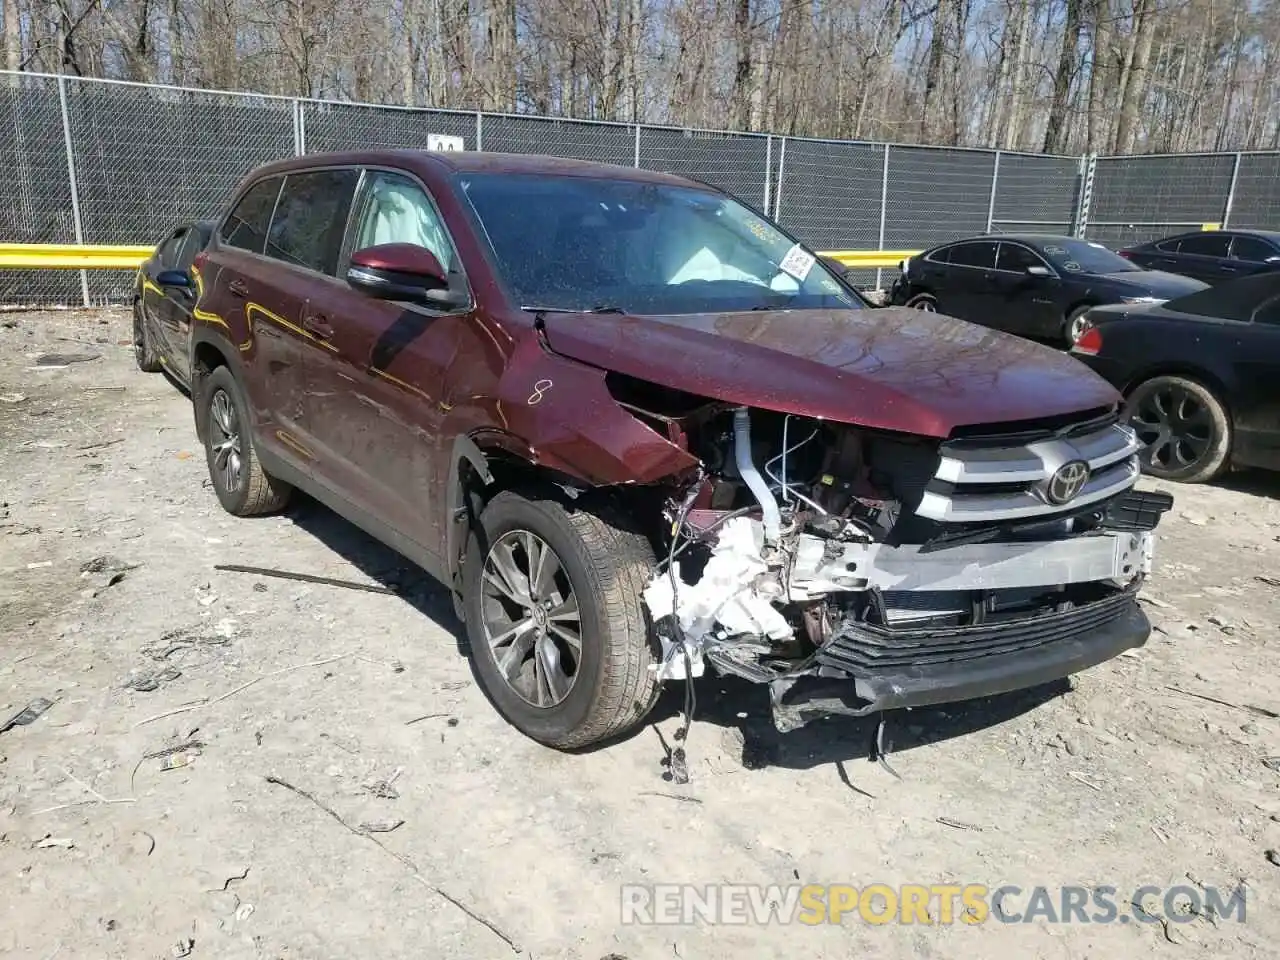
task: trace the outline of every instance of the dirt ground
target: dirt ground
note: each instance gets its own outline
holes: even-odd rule
[[[917,957],[1072,958],[1140,955],[1247,958],[1280,956],[1279,867],[1280,772],[1262,762],[1280,754],[1280,719],[1280,695],[1280,478],[1249,475],[1212,488],[1171,488],[1178,502],[1162,526],[1147,609],[1157,627],[1147,647],[1049,689],[890,718],[892,774],[869,760],[870,722],[828,721],[779,737],[760,689],[710,678],[699,686],[686,787],[663,782],[664,747],[678,727],[679,697],[668,694],[651,724],[619,744],[582,755],[561,755],[523,739],[500,720],[475,685],[446,597],[401,560],[319,506],[304,501],[282,517],[236,521],[217,507],[193,429],[189,400],[164,377],[135,371],[126,314],[116,311],[0,315],[0,721],[41,697],[55,702],[40,718],[0,734],[0,953],[13,957],[498,958],[520,954],[540,958]],[[1101,885],[1129,892],[1141,885],[1247,888],[1246,923],[1204,914],[1151,923],[926,925],[623,926],[619,888],[624,883]],[[382,594],[214,570],[215,563],[254,564],[394,588]],[[51,370],[36,366],[40,353],[93,353],[97,358]]]

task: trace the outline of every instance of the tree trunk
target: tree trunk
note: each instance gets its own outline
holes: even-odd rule
[[[1076,69],[1083,0],[1066,0],[1066,8],[1063,40],[1055,76],[1052,96],[1044,143],[1044,152],[1065,153],[1068,129],[1066,122],[1069,96],[1072,80]]]
[[[1019,144],[1022,126],[1024,121],[1024,105],[1028,99],[1024,87],[1026,76],[1026,66],[1029,32],[1030,34],[1029,12],[1025,3],[1020,5],[1016,20],[1017,40],[1011,71],[1010,107],[1002,142],[997,144],[1007,150],[1015,149]]]
[[[1154,0],[1139,0],[1135,10],[1132,44],[1133,52],[1123,91],[1115,144],[1116,153],[1131,153],[1134,149],[1138,130],[1139,112],[1147,95],[1147,70],[1155,33]]]
[[[925,76],[925,82],[919,118],[919,140],[927,143],[929,135],[929,114],[936,101],[936,90],[941,78],[941,69],[943,57],[946,51],[946,26],[952,0],[938,0],[933,22]]]
[[[751,121],[751,83],[753,68],[752,58],[753,50],[753,37],[751,29],[751,0],[736,0],[734,7],[734,28],[737,51],[732,98],[732,108],[735,126],[739,129],[749,129]]]
[[[13,71],[18,70],[22,63],[22,49],[21,40],[19,0],[3,0],[5,63],[6,69]]]

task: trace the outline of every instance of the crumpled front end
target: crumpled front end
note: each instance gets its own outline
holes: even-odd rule
[[[662,677],[672,680],[701,675],[708,669],[769,685],[778,729],[787,730],[831,712],[854,715],[975,698],[1037,685],[1086,669],[1146,642],[1150,627],[1137,602],[1137,592],[1152,566],[1153,531],[1173,498],[1137,491],[1139,441],[1112,411],[958,432],[943,442],[758,410],[720,406],[680,422],[681,436],[704,465],[702,478],[669,506],[669,556],[643,595],[663,643]]]

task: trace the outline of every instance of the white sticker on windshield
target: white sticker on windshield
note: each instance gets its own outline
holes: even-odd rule
[[[804,250],[800,245],[796,244],[788,252],[779,264],[779,269],[793,277],[802,284],[816,261],[815,257]]]

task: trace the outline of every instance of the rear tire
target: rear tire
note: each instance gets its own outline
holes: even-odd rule
[[[464,570],[465,620],[478,679],[499,714],[526,736],[557,749],[579,748],[613,738],[639,724],[655,705],[661,687],[652,668],[659,660],[642,594],[656,565],[652,547],[643,536],[620,528],[596,513],[569,509],[553,499],[529,499],[507,490],[494,497],[483,511],[468,547]]]
[[[1232,439],[1232,425],[1226,408],[1210,389],[1197,381],[1182,376],[1156,376],[1140,384],[1130,392],[1126,401],[1125,414],[1145,446],[1140,455],[1144,472],[1162,479],[1187,483],[1201,483],[1214,480],[1228,470]]]
[[[204,443],[211,482],[220,503],[231,514],[243,517],[277,512],[285,506],[293,489],[289,485],[268,475],[263,469],[254,448],[248,402],[240,384],[227,366],[219,366],[199,381],[200,385],[195,401],[199,409],[198,423]]]
[[[152,344],[143,316],[141,302],[135,299],[133,307],[133,340],[135,360],[140,371],[147,373],[160,372],[163,368],[161,361]]]
[[[917,294],[906,301],[905,306],[912,309],[920,310],[926,312],[938,312],[938,305],[937,300],[932,294]]]

